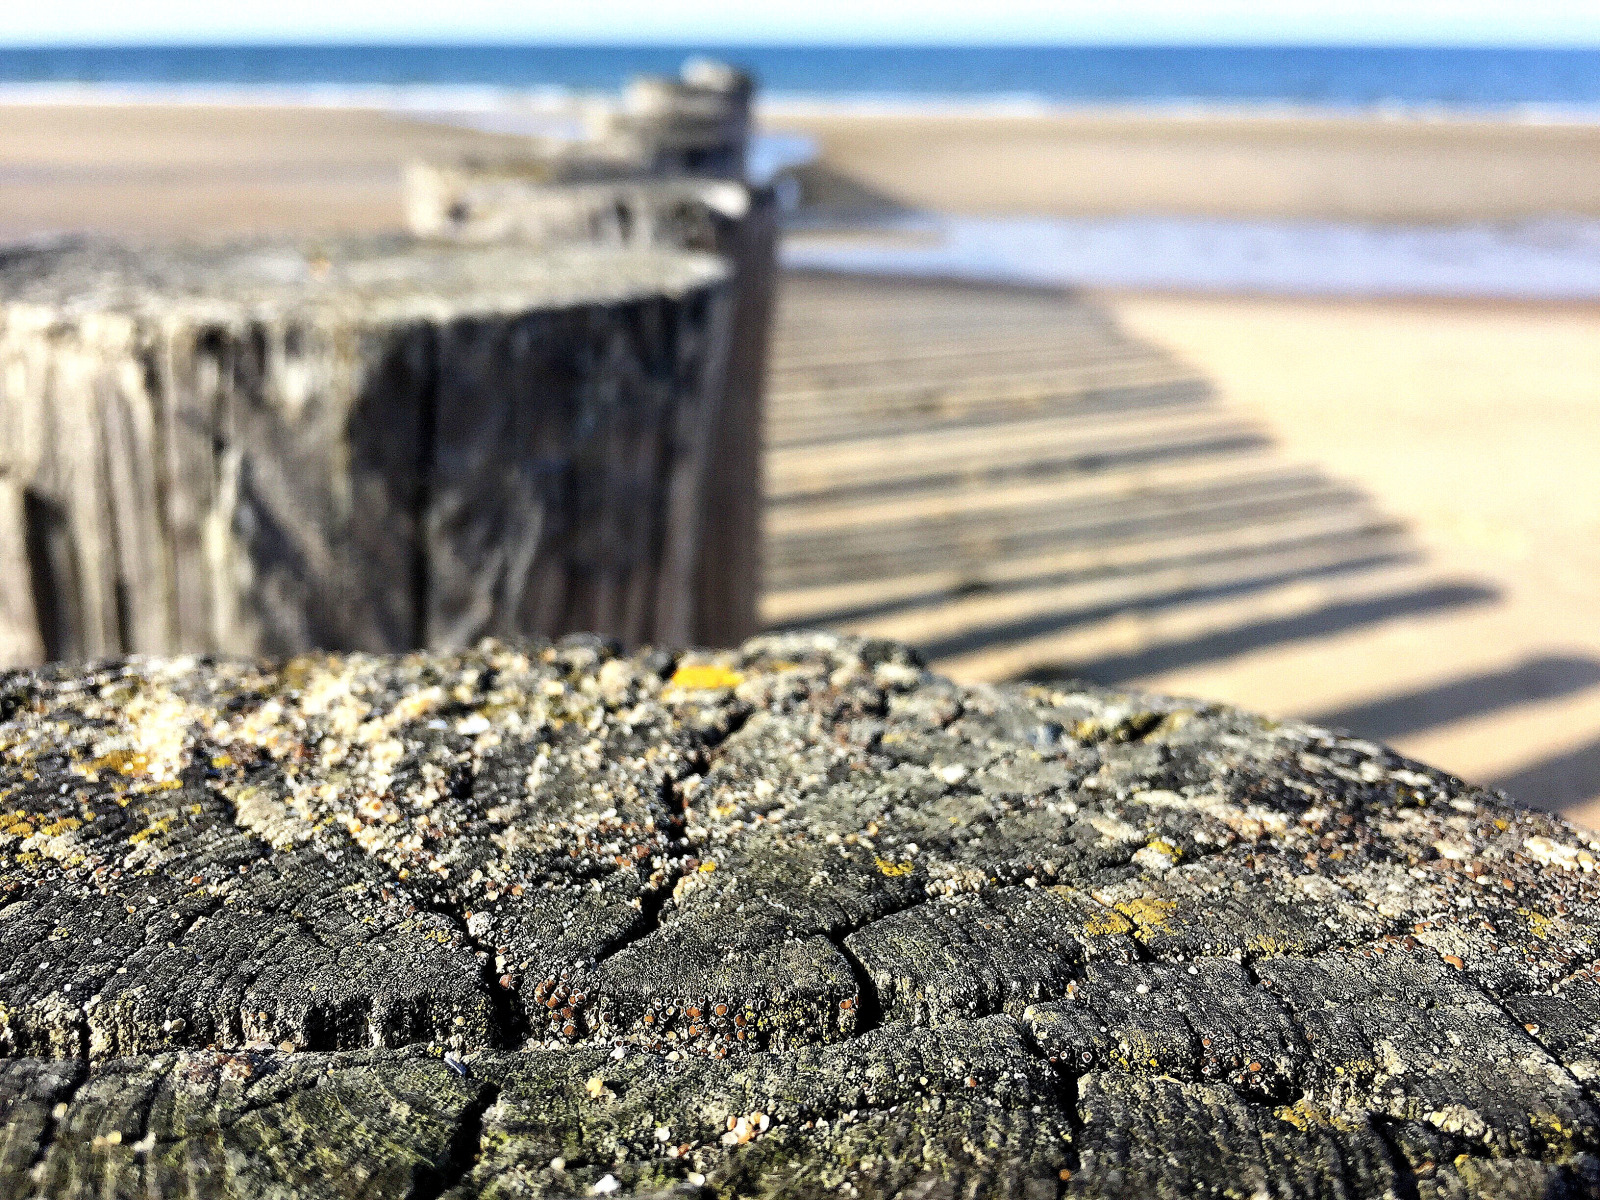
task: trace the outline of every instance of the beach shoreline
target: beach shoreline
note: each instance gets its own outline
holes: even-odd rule
[[[1586,127],[1600,124],[1600,104],[1532,102],[1468,105],[1394,102],[1342,103],[1277,100],[1175,99],[1064,99],[1026,92],[990,94],[903,92],[783,92],[767,90],[757,96],[753,110],[760,122],[776,125],[797,121],[934,119],[939,120],[1043,119],[1087,122],[1160,120],[1206,122],[1270,123],[1287,121],[1358,124],[1371,121],[1452,128],[1510,125],[1537,127]],[[90,107],[118,105],[364,109],[401,114],[483,109],[567,113],[613,97],[613,90],[552,84],[519,86],[492,83],[366,82],[283,83],[207,81],[0,81],[0,107]]]

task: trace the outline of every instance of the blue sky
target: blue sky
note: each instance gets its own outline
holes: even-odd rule
[[[672,42],[1209,42],[1534,44],[1600,46],[1600,0],[1207,0],[799,0],[562,0],[272,0],[268,3],[233,0],[10,0],[0,5],[0,44],[201,41],[438,40]]]

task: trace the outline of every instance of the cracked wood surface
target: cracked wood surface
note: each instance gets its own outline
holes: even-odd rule
[[[159,659],[0,674],[0,1196],[1047,1196],[1539,1197],[1600,1194],[1600,899],[1592,837],[1364,741],[1199,703],[1071,685],[965,689],[926,673],[900,646],[821,635],[781,635],[718,654],[615,656],[590,639],[397,658],[311,656],[278,666]]]

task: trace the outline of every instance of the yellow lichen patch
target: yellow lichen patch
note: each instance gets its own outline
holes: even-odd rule
[[[129,836],[128,840],[131,844],[138,845],[149,839],[169,832],[173,824],[173,817],[164,817],[157,820],[145,828],[136,832]]]
[[[1535,1130],[1548,1145],[1563,1147],[1568,1154],[1577,1149],[1576,1142],[1581,1131],[1564,1122],[1559,1115],[1553,1112],[1532,1111],[1528,1114],[1529,1126]]]
[[[1287,1123],[1302,1131],[1306,1131],[1326,1124],[1325,1115],[1303,1098],[1291,1106],[1286,1106],[1276,1109],[1274,1114],[1278,1119]]]
[[[147,794],[155,792],[178,790],[182,788],[182,781],[175,779],[166,779],[150,782],[139,783],[133,786],[131,790],[136,794]]]
[[[23,837],[30,837],[34,831],[34,826],[30,823],[26,810],[16,810],[15,812],[0,815],[0,835]]]
[[[1246,939],[1244,947],[1250,954],[1265,957],[1280,957],[1291,954],[1307,952],[1317,943],[1312,939],[1275,934],[1263,933],[1254,935]]]
[[[878,870],[886,876],[893,877],[905,876],[913,872],[914,866],[912,861],[895,862],[880,856],[875,859]]]
[[[710,690],[732,688],[743,682],[744,677],[740,672],[715,664],[686,664],[677,668],[669,682],[672,686],[685,690]]]
[[[112,771],[129,776],[141,774],[148,770],[150,760],[146,754],[129,749],[117,749],[108,752],[92,760],[78,768],[79,772],[92,777],[102,771]]]
[[[83,822],[77,818],[68,816],[43,827],[41,831],[44,835],[54,837],[73,831],[82,826]]]
[[[1146,1034],[1136,1029],[1127,1033],[1125,1042],[1110,1056],[1116,1064],[1126,1069],[1144,1066],[1159,1070],[1161,1066],[1157,1046]]]
[[[1135,899],[1117,903],[1114,909],[1129,919],[1141,933],[1166,930],[1169,917],[1177,906],[1177,901],[1157,899],[1152,897],[1140,897]]]
[[[1518,908],[1517,912],[1527,920],[1529,930],[1535,938],[1546,940],[1556,931],[1557,923],[1555,919],[1540,914],[1526,908]]]
[[[1147,711],[1127,711],[1119,709],[1110,709],[1102,714],[1076,722],[1071,731],[1076,740],[1089,743],[1108,741],[1120,743],[1138,740],[1153,731],[1163,721],[1163,714]]]
[[[1181,857],[1181,850],[1162,839],[1155,839],[1133,855],[1133,862],[1144,870],[1159,872],[1169,870],[1178,863]]]
[[[1119,936],[1131,933],[1134,928],[1133,923],[1112,909],[1104,908],[1091,915],[1082,927],[1085,934],[1091,936]]]
[[[1360,1118],[1354,1119],[1344,1114],[1323,1108],[1302,1097],[1292,1105],[1280,1107],[1273,1112],[1276,1117],[1302,1131],[1308,1131],[1315,1128],[1328,1128],[1350,1131],[1362,1128]]]

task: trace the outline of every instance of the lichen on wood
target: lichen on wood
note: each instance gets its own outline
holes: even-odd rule
[[[1597,1194],[1600,884],[1591,836],[1359,739],[1217,706],[1080,685],[961,687],[931,676],[895,644],[799,634],[759,638],[732,652],[616,654],[596,639],[484,644],[452,655],[302,657],[277,666],[185,658],[0,674],[0,1195],[395,1196],[1171,1196],[1487,1197]]]

